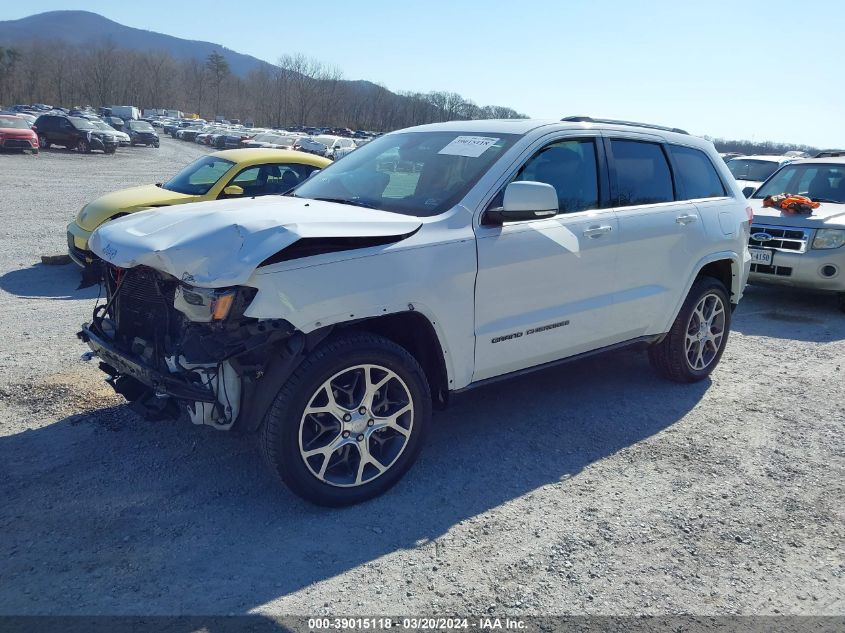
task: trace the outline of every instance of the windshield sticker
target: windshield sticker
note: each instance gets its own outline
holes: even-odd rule
[[[486,137],[480,136],[459,136],[452,141],[437,153],[443,155],[450,155],[470,157],[478,157],[499,140],[499,138]]]

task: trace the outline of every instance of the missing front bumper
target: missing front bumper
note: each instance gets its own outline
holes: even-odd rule
[[[213,391],[206,387],[188,382],[177,375],[166,374],[151,366],[142,359],[130,353],[120,350],[104,336],[97,333],[88,325],[83,325],[82,330],[77,334],[106,365],[115,370],[115,376],[124,376],[131,377],[152,390],[155,394],[169,396],[176,399],[191,402],[216,403],[217,398]]]

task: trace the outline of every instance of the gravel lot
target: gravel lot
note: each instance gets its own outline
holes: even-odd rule
[[[260,461],[253,439],[175,423],[147,423],[133,416],[104,383],[95,368],[77,360],[86,348],[73,337],[93,306],[96,289],[78,291],[74,266],[41,266],[39,256],[64,252],[66,224],[86,201],[116,188],[159,181],[204,151],[200,146],[164,139],[161,149],[121,148],[115,156],[80,156],[59,149],[30,155],[0,155],[0,295],[3,339],[0,372],[0,614],[301,614],[340,613],[355,614],[841,614],[845,613],[844,513],[845,318],[830,297],[752,287],[736,315],[728,349],[712,380],[686,387],[655,379],[642,353],[615,353],[466,394],[435,418],[435,427],[418,464],[394,490],[373,502],[340,511],[308,506],[279,486]]]

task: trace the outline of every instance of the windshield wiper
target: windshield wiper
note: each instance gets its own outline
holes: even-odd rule
[[[371,209],[379,209],[375,205],[358,200],[353,199],[322,197],[313,198],[313,200],[330,202],[355,206]]]

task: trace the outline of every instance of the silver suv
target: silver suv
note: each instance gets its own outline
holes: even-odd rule
[[[845,312],[845,156],[798,161],[784,166],[768,179],[752,196],[749,201],[753,208],[754,218],[749,244],[752,261],[750,282],[790,286],[837,293],[840,308]],[[763,207],[763,198],[786,192],[806,196],[819,203],[819,207],[807,215],[790,214],[779,209]]]

